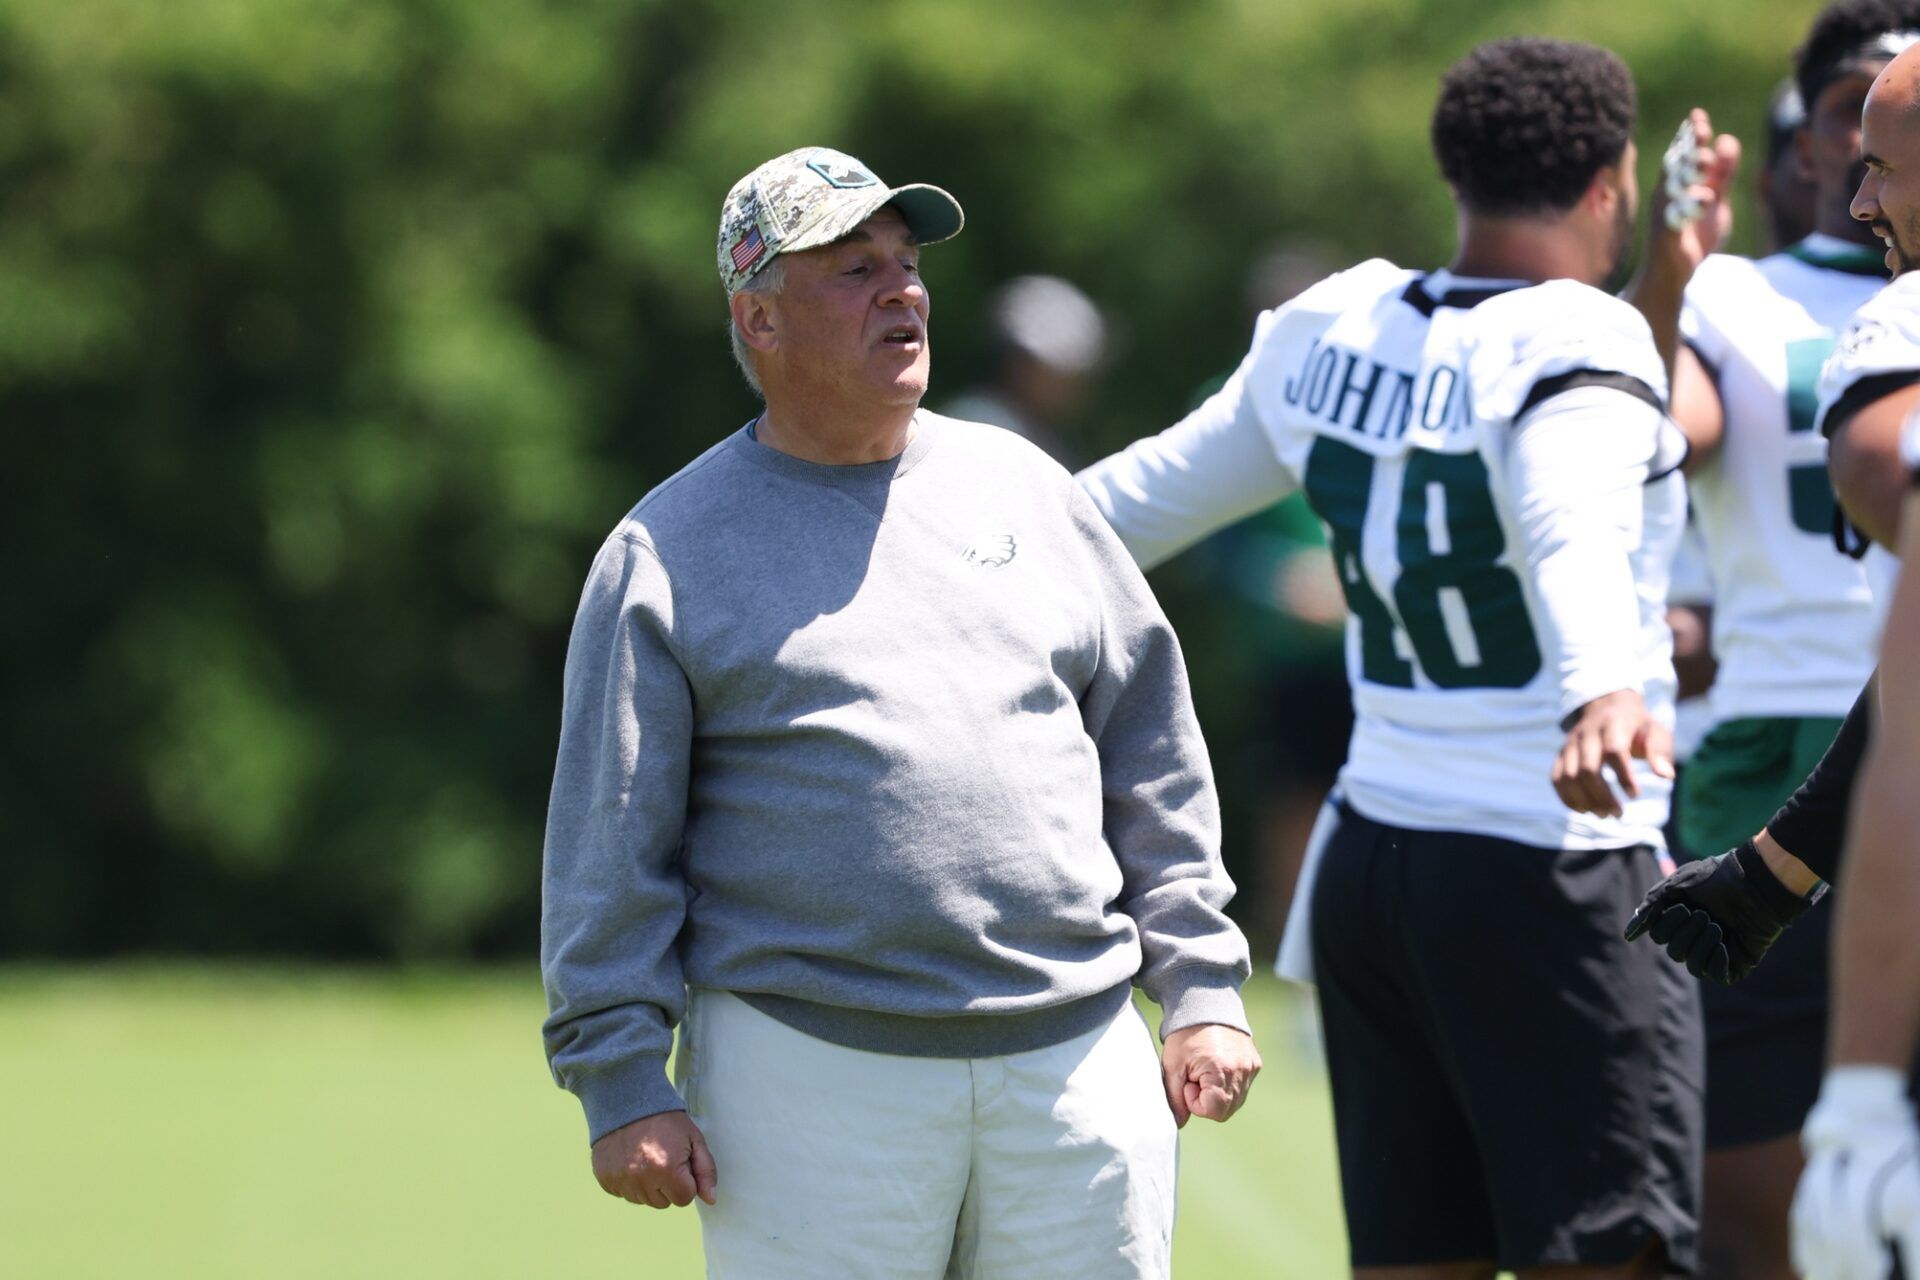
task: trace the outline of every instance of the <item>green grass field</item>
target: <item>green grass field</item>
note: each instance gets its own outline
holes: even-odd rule
[[[146,1277],[535,1277],[587,1275],[671,1280],[703,1274],[693,1211],[653,1212],[608,1199],[592,1182],[579,1107],[549,1082],[538,1046],[542,1001],[533,971],[420,975],[123,967],[77,970],[0,969],[0,1278]],[[1298,1044],[1300,1004],[1275,981],[1259,981],[1248,992],[1267,1065],[1246,1109],[1227,1127],[1195,1121],[1183,1134],[1176,1274],[1198,1280],[1342,1276],[1344,1254],[1327,1101],[1318,1061]]]

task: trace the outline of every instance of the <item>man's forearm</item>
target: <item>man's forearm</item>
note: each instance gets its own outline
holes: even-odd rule
[[[1153,568],[1212,532],[1283,499],[1294,487],[1292,478],[1279,461],[1256,420],[1244,385],[1246,373],[1238,373],[1226,386],[1180,422],[1157,435],[1147,437],[1081,471],[1075,479],[1143,568]]]
[[[1831,883],[1838,880],[1849,828],[1849,808],[1855,782],[1869,739],[1878,679],[1870,679],[1850,709],[1833,742],[1809,776],[1767,824],[1766,832],[1772,840],[1815,874]]]
[[[1751,842],[1770,873],[1789,891],[1801,897],[1811,894],[1820,885],[1820,877],[1802,861],[1791,854],[1764,828]]]
[[[1680,314],[1690,273],[1650,253],[1648,263],[1634,278],[1622,296],[1640,312],[1647,322],[1670,379],[1674,373],[1680,338]]]

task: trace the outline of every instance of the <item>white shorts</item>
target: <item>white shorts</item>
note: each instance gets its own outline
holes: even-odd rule
[[[1176,1128],[1163,1089],[1154,1041],[1131,1002],[1108,1024],[1059,1045],[1017,1054],[968,1060],[908,1057],[844,1048],[794,1030],[725,993],[695,989],[682,1028],[676,1079],[716,1159],[717,1205],[699,1205],[709,1277],[713,1280],[909,1280],[1167,1278],[1175,1204]]]

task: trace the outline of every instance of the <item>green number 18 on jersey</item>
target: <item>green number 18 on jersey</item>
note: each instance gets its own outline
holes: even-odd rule
[[[1305,466],[1304,489],[1327,528],[1349,608],[1359,625],[1362,677],[1371,683],[1413,688],[1413,662],[1402,656],[1394,633],[1403,632],[1422,673],[1438,688],[1520,688],[1531,682],[1541,669],[1540,652],[1519,580],[1500,560],[1506,538],[1494,506],[1485,465],[1477,454],[1446,454],[1416,450],[1408,455],[1394,520],[1398,573],[1391,586],[1391,605],[1376,592],[1362,568],[1361,547],[1376,463],[1372,455],[1324,435],[1315,441]]]

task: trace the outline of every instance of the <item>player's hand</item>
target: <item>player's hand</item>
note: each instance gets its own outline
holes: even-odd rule
[[[1628,923],[1624,936],[1629,942],[1647,934],[1694,975],[1725,986],[1749,976],[1784,929],[1810,906],[1812,901],[1792,892],[1774,875],[1750,841],[1717,857],[1687,863],[1651,889]]]
[[[1224,1122],[1239,1109],[1263,1063],[1250,1035],[1232,1027],[1216,1024],[1203,1024],[1183,1028],[1166,1036],[1162,1054],[1163,1086],[1178,1127],[1183,1127],[1191,1115]]]
[[[606,1134],[592,1144],[592,1161],[595,1177],[606,1193],[655,1209],[688,1205],[696,1195],[710,1205],[715,1203],[718,1172],[703,1135],[685,1111],[672,1111],[645,1117]]]
[[[1892,1268],[1891,1243],[1897,1243],[1910,1275],[1920,1263],[1920,1138],[1901,1072],[1886,1066],[1847,1066],[1831,1069],[1801,1135],[1807,1159],[1793,1202],[1790,1219],[1792,1260],[1797,1273],[1809,1280],[1885,1280]]]
[[[1595,698],[1576,712],[1565,743],[1552,768],[1553,788],[1569,808],[1606,817],[1620,817],[1623,809],[1604,771],[1610,769],[1627,796],[1637,798],[1640,792],[1631,767],[1632,759],[1645,759],[1656,776],[1673,778],[1671,729],[1650,715],[1638,690],[1623,689]]]
[[[1697,108],[1690,112],[1662,159],[1662,181],[1655,195],[1652,211],[1652,258],[1688,278],[1706,257],[1718,250],[1731,235],[1733,214],[1730,198],[1741,154],[1740,142],[1730,134],[1715,135],[1707,111]]]

